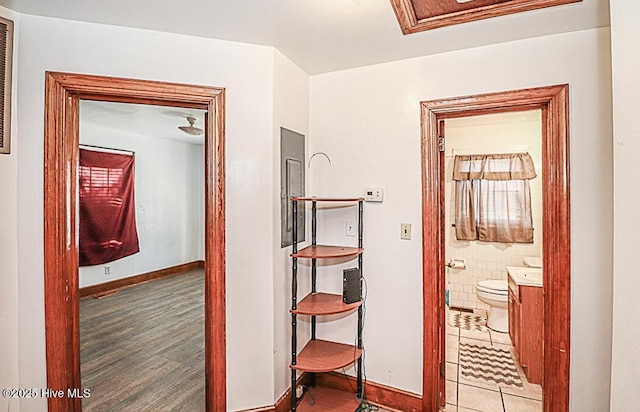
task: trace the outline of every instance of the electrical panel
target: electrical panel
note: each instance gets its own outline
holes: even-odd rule
[[[281,247],[291,246],[292,242],[292,205],[290,199],[293,196],[305,196],[305,136],[287,129],[281,127],[280,161],[281,170]],[[301,242],[305,240],[305,209],[298,210],[298,220],[297,224],[298,232],[297,242]]]

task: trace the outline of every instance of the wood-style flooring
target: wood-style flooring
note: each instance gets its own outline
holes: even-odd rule
[[[205,411],[204,348],[204,274],[201,268],[188,273],[169,277],[128,288],[100,299],[86,298],[80,301],[80,332],[82,388],[91,390],[91,397],[83,399],[83,411]]]

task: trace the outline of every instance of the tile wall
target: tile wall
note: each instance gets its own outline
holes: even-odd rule
[[[476,296],[475,286],[479,281],[489,279],[507,279],[506,266],[523,266],[522,260],[524,256],[540,256],[541,234],[537,229],[534,233],[534,244],[507,244],[477,242],[451,242],[447,245],[446,258],[466,259],[466,269],[448,268],[448,279],[450,287],[450,306],[474,309],[488,309],[487,305],[479,301]],[[542,223],[534,221],[534,228],[540,228]],[[455,239],[454,229],[451,228],[451,237]]]

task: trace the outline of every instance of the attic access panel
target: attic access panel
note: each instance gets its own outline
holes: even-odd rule
[[[404,35],[427,30],[489,18],[566,4],[581,2],[583,0],[390,0]]]

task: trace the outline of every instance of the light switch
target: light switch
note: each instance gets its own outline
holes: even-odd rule
[[[405,223],[401,223],[401,239],[404,240],[410,240],[411,238],[411,224]]]

